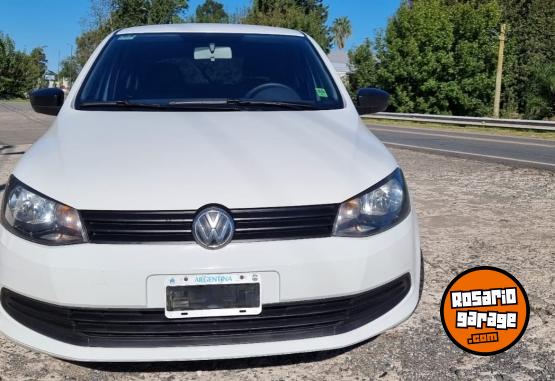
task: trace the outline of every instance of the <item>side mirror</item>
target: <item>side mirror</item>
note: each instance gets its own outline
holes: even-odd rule
[[[363,88],[358,90],[357,94],[357,98],[356,107],[359,115],[375,113],[385,111],[388,107],[390,95],[386,92],[380,89],[374,88]]]
[[[64,100],[64,94],[62,90],[58,88],[45,88],[34,91],[30,93],[30,102],[32,107],[35,112],[50,115],[57,115],[63,104]]]

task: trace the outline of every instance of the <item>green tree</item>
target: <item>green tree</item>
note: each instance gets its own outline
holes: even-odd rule
[[[350,37],[352,33],[352,29],[350,20],[346,17],[339,17],[334,20],[331,29],[332,34],[334,43],[339,49],[344,49],[346,40]]]
[[[494,92],[497,42],[493,34],[500,24],[501,12],[497,0],[471,0],[463,1],[419,0],[410,5],[405,1],[388,24],[385,32],[379,35],[376,41],[377,59],[376,83],[392,94],[391,102],[394,109],[400,112],[415,112],[441,114],[476,115],[489,115]]]
[[[28,60],[28,83],[27,88],[34,89],[42,87],[46,84],[44,77],[47,70],[47,60],[46,55],[42,47],[38,47],[33,49],[29,55]]]
[[[392,95],[390,103],[397,112],[449,113],[448,93],[453,92],[454,82],[453,73],[454,63],[451,48],[453,44],[453,28],[448,12],[439,0],[421,0],[409,7],[407,3],[403,3],[395,15],[391,18],[383,35],[379,35],[376,42],[377,58],[380,63],[376,74],[378,84]]]
[[[529,85],[525,95],[525,118],[538,119],[549,118],[555,115],[555,63],[548,63],[544,65],[538,65],[531,73]]]
[[[76,60],[80,67],[84,65],[98,44],[110,33],[115,30],[122,28],[141,25],[156,24],[179,23],[184,21],[183,15],[188,6],[187,0],[94,0],[91,7],[91,12],[89,23],[89,29],[82,33],[76,40]]]
[[[324,5],[322,0],[254,0],[252,5],[243,21],[243,23],[275,26],[300,30],[308,34],[327,52],[331,44],[331,36],[330,31],[326,24],[328,16],[328,7]]]
[[[188,5],[187,0],[112,0],[110,17],[112,29],[122,28],[141,25],[178,23],[183,21],[182,15]]]
[[[74,82],[80,71],[80,66],[75,56],[71,56],[64,59],[61,63],[61,68],[59,74],[60,78],[65,78],[69,81],[70,85]]]
[[[503,83],[502,106],[505,115],[512,116],[524,115],[528,118],[541,118],[554,117],[553,102],[545,91],[541,91],[542,86],[535,82],[545,77],[545,72],[549,72],[549,67],[555,60],[555,6],[553,0],[502,0],[503,18],[508,26]],[[553,110],[547,114],[542,110]],[[546,107],[540,107],[542,103]]]
[[[196,9],[195,14],[195,22],[202,23],[226,23],[229,21],[229,17],[225,10],[223,6],[220,2],[213,0],[205,0],[203,4],[199,5]]]
[[[184,22],[183,14],[188,7],[188,0],[151,0],[147,6],[148,15],[147,24],[165,24],[180,23]]]
[[[350,88],[351,94],[353,97],[358,89],[366,87],[377,87],[377,82],[376,78],[377,62],[372,47],[370,39],[366,38],[362,44],[348,52],[349,59],[352,71],[348,76],[348,81]]]
[[[495,34],[501,22],[501,10],[497,1],[468,0],[448,7],[448,9],[453,27],[453,35],[454,39],[452,48],[454,64],[454,77],[457,87],[456,92],[450,97],[450,113],[457,115],[465,115],[488,116],[492,114],[495,83],[495,75],[497,67],[498,47],[499,42]]]
[[[145,25],[148,23],[149,15],[149,8],[150,2],[147,0],[112,0],[111,6],[112,10],[110,16],[112,29],[125,28],[134,26]]]
[[[17,89],[17,82],[18,78],[14,76],[17,65],[16,58],[17,60],[16,54],[15,45],[12,39],[8,36],[0,32],[0,98],[2,98],[19,95]]]
[[[7,35],[0,33],[0,98],[21,97],[25,96],[28,92],[41,86],[44,81],[43,77],[46,70],[46,58],[43,48],[36,48],[32,50],[30,54],[16,50],[13,40]]]
[[[555,114],[555,101],[553,97],[555,50],[555,3],[551,0],[422,0],[414,1],[404,0],[400,7],[383,32],[379,33],[375,41],[375,57],[367,43],[351,51],[350,56],[355,72],[350,75],[351,91],[364,85],[375,84],[391,92],[393,108],[401,112],[415,112],[486,116],[492,113],[498,48],[498,32],[502,21],[508,25],[502,92],[502,112],[505,117],[552,118]]]

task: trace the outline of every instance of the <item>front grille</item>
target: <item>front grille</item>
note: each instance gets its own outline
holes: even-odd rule
[[[125,243],[158,242],[195,241],[191,230],[196,211],[96,211],[84,210],[81,214],[90,242],[97,243]],[[267,208],[235,209],[230,210],[236,226],[233,240],[291,239],[325,237],[331,235],[338,208],[338,204],[323,205]]]
[[[155,347],[236,344],[288,340],[335,335],[347,332],[369,323],[392,309],[408,294],[412,282],[408,273],[384,285],[366,292],[351,296],[309,301],[264,305],[260,315],[250,316],[217,317],[182,319],[166,319],[163,309],[106,309],[70,308],[37,301],[3,288],[1,292],[1,304],[5,311],[14,319],[25,326],[44,335],[60,341],[76,345],[96,347]]]

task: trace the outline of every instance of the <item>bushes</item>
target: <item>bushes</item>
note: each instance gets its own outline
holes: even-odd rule
[[[452,3],[448,4],[440,0],[421,0],[412,4],[405,2],[390,20],[385,31],[377,36],[375,50],[371,51],[369,41],[354,50],[350,54],[355,71],[352,75],[352,83],[360,87],[370,85],[380,87],[392,94],[391,106],[394,111],[440,114],[476,115],[486,115],[491,108],[495,81],[496,55],[497,40],[492,34],[499,24],[501,15],[500,9],[495,0],[486,0],[476,3],[470,2]]]
[[[508,25],[502,93],[502,115],[510,117],[523,117],[535,119],[552,118],[555,114],[555,37],[555,3],[551,0],[420,0],[412,2],[404,1],[383,32],[378,34],[372,50],[368,41],[349,52],[354,72],[350,75],[351,93],[360,87],[369,86],[381,87],[392,94],[391,107],[392,111],[473,116],[488,116],[492,114],[498,49],[498,33],[501,22]]]

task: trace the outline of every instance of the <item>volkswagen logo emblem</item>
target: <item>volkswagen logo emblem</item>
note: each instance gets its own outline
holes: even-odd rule
[[[198,244],[208,249],[218,249],[228,244],[233,238],[235,228],[233,219],[230,214],[221,208],[217,207],[208,207],[205,209],[201,210],[193,220],[192,229],[193,237]]]

